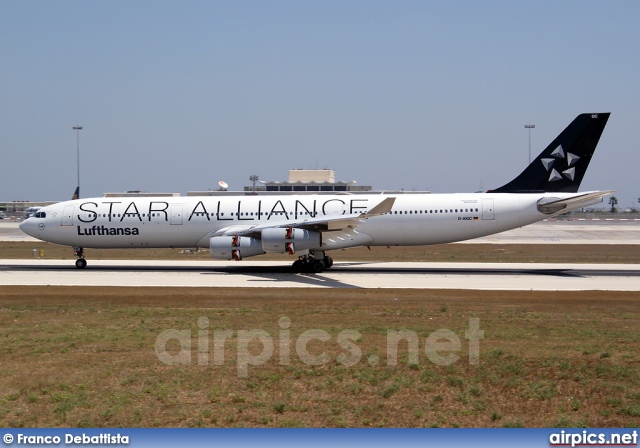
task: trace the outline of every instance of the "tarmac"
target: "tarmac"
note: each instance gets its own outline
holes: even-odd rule
[[[339,262],[321,274],[292,274],[288,265],[283,266],[281,262],[254,262],[250,264],[218,261],[89,260],[88,268],[82,270],[75,268],[72,260],[0,260],[0,285],[63,286],[103,287],[108,286],[141,287],[145,286],[174,287],[223,287],[240,288],[244,287],[323,288],[390,288],[560,291],[598,290],[607,291],[640,291],[640,265],[627,265],[512,263],[387,263]]]
[[[640,244],[640,220],[586,220],[564,221],[549,220],[536,223],[523,227],[481,238],[466,241],[462,243],[513,244],[606,244],[610,245],[629,244]]]

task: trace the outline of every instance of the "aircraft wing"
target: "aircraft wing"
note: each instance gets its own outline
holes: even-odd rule
[[[376,216],[379,216],[390,212],[396,199],[395,197],[390,197],[385,199],[365,213],[354,214],[334,215],[318,217],[307,217],[300,219],[259,224],[248,226],[242,226],[236,225],[223,228],[215,232],[211,236],[239,235],[240,236],[252,236],[259,237],[262,231],[269,228],[281,228],[290,227],[322,232],[335,231],[342,230],[348,227],[356,227],[361,220]]]
[[[563,199],[551,197],[544,198],[538,201],[538,209],[541,213],[550,214],[557,213],[561,211],[567,211],[601,202],[603,197],[616,192],[613,190],[604,191],[590,192]]]

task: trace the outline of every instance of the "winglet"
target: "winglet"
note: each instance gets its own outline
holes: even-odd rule
[[[390,197],[385,199],[381,202],[372,208],[369,212],[360,214],[359,218],[367,218],[375,216],[383,215],[390,212],[395,202],[396,198],[394,197]]]

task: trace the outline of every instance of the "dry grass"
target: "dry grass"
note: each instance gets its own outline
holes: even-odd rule
[[[640,426],[640,331],[638,293],[606,292],[487,292],[475,291],[264,289],[5,287],[0,291],[0,426],[179,426],[290,427],[301,426],[447,426]],[[279,365],[279,319],[285,315],[291,320],[291,338],[295,341],[304,330],[321,329],[329,333],[330,341],[310,343],[312,354],[328,353],[332,361],[316,367],[303,364],[291,347],[291,365]],[[248,378],[237,376],[237,330],[263,329],[274,337],[275,352],[271,360],[262,366],[250,367]],[[159,362],[153,349],[156,337],[166,328],[192,331],[192,364],[168,366]],[[432,364],[423,352],[426,336],[441,327],[454,331],[462,339],[461,359],[446,368]],[[225,344],[225,365],[197,365],[198,317],[208,317],[210,349],[213,350],[213,330],[232,329],[235,336]],[[419,334],[421,352],[418,364],[408,365],[405,344],[401,344],[399,366],[386,366],[386,331],[408,329]],[[334,361],[345,350],[336,343],[337,335],[344,329],[358,330],[362,335],[355,343],[362,351],[362,360],[351,368]],[[471,317],[477,317],[486,336],[480,343],[480,365],[469,365],[464,332]],[[374,367],[366,361],[374,354],[382,361]],[[262,347],[255,342],[252,353],[257,354]]]
[[[511,244],[507,245],[485,244],[446,244],[441,245],[410,247],[391,247],[357,248],[333,251],[329,254],[337,261],[389,261],[402,262],[421,261],[444,262],[532,262],[555,263],[640,263],[640,253],[635,245],[575,245],[553,244]],[[210,260],[211,256],[208,250],[202,250],[197,253],[184,253],[179,249],[86,249],[87,259],[151,259],[174,260]],[[43,242],[0,242],[0,258],[19,259],[33,258],[33,249],[44,250],[44,259],[75,259],[71,248]],[[284,264],[292,262],[292,257],[288,255],[269,254],[246,259],[247,264],[254,260],[281,260]]]

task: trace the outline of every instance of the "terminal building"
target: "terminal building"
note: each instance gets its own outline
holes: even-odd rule
[[[371,192],[373,187],[369,186],[356,185],[356,181],[336,181],[335,171],[330,169],[306,170],[304,169],[291,169],[288,173],[288,181],[261,181],[257,175],[250,176],[253,185],[245,186],[241,192],[237,191],[227,191],[225,182],[219,182],[224,186],[218,190],[200,191],[193,191],[187,192],[187,196],[203,196],[249,194],[317,194],[348,193],[353,194]]]
[[[320,192],[354,192],[371,191],[373,187],[355,185],[356,181],[345,182],[335,180],[335,171],[330,169],[313,170],[295,169],[291,169],[288,173],[288,181],[276,181],[260,182],[264,185],[261,187],[248,186],[244,187],[244,191],[257,191],[253,188],[260,188],[260,191],[273,192],[311,192],[315,193]]]

